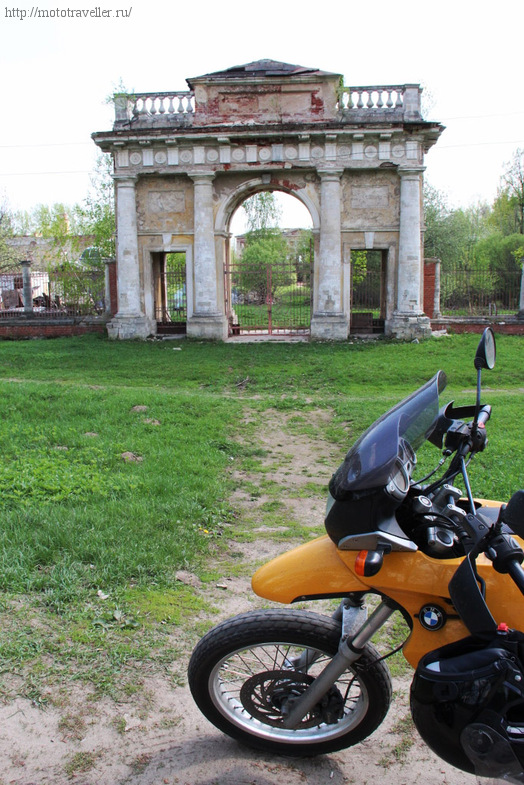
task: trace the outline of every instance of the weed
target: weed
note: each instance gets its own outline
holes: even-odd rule
[[[144,772],[152,759],[152,755],[148,753],[141,753],[132,761],[130,765],[132,770],[134,774],[140,774]]]
[[[71,755],[64,767],[65,772],[71,779],[80,773],[85,773],[91,770],[96,765],[96,757],[95,753],[87,751],[80,751]]]
[[[58,729],[65,738],[77,740],[84,738],[86,729],[86,723],[83,717],[73,714],[67,714],[60,718],[58,725]]]

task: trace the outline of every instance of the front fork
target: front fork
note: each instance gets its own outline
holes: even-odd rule
[[[396,608],[388,606],[387,601],[382,601],[354,636],[346,638],[342,637],[338,652],[305,692],[293,702],[283,722],[283,726],[288,729],[296,728],[302,720],[324,696],[331,687],[350,666],[359,659],[363,652],[365,646],[386,622],[394,612]]]

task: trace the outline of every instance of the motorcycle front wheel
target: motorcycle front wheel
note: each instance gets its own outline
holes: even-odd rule
[[[309,756],[331,752],[354,745],[369,736],[383,721],[391,701],[391,681],[388,669],[373,646],[368,644],[359,660],[344,673],[319,703],[306,715],[297,728],[289,730],[283,724],[287,706],[304,692],[338,651],[341,631],[340,623],[315,613],[283,609],[248,612],[223,622],[208,632],[197,645],[191,658],[188,671],[189,684],[194,700],[204,715],[218,728],[240,742],[262,750],[293,756]]]

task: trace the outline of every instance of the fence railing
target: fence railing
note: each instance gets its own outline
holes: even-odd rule
[[[463,267],[454,269],[440,270],[440,310],[442,315],[465,316],[491,316],[517,314],[519,309],[522,272],[514,266],[509,268],[501,268],[494,270]]]
[[[106,276],[104,270],[89,270],[80,268],[73,270],[30,271],[27,269],[17,273],[0,273],[0,319],[23,317],[49,319],[58,318],[95,316],[104,314],[109,306],[106,293]]]

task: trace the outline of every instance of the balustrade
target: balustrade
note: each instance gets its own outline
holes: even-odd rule
[[[420,100],[421,88],[417,85],[341,87],[338,92],[338,111],[346,121],[353,117],[359,121],[373,118],[386,120],[391,115],[408,120],[421,119],[420,110]],[[114,96],[116,123],[154,124],[179,123],[192,123],[196,111],[194,91],[174,91],[163,93],[118,94]]]
[[[171,121],[183,119],[194,114],[194,94],[191,90],[181,92],[155,93],[140,93],[129,95],[121,94],[114,96],[116,122],[123,122],[147,120],[159,121],[165,118]]]
[[[338,109],[345,116],[358,113],[359,117],[368,113],[374,116],[382,114],[386,116],[392,113],[398,114],[407,119],[414,118],[420,118],[420,100],[421,88],[417,85],[395,85],[391,86],[376,86],[340,87],[338,97]]]

